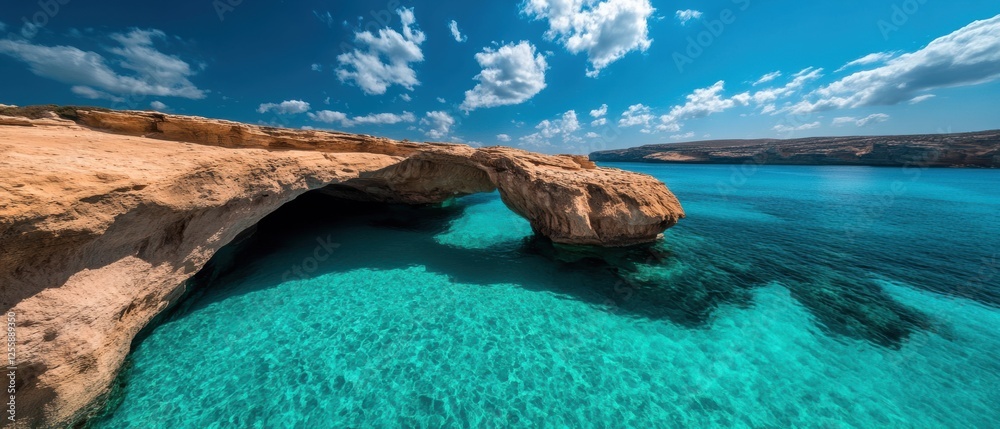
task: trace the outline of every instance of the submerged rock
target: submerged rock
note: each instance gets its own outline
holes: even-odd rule
[[[17,317],[19,426],[63,426],[80,420],[106,394],[138,331],[184,293],[184,283],[239,234],[282,205],[313,189],[351,199],[418,204],[442,202],[457,196],[498,189],[506,205],[529,220],[534,230],[558,243],[615,246],[651,242],[685,215],[679,203],[664,184],[646,175],[598,167],[581,156],[543,156],[510,148],[475,149],[464,145],[412,143],[345,133],[267,128],[225,121],[142,112],[62,110],[59,118],[32,119],[29,126],[0,126],[0,303]]]

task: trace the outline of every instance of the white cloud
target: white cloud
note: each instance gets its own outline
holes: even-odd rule
[[[416,118],[413,113],[405,111],[401,114],[385,113],[371,114],[364,116],[349,117],[347,114],[336,111],[325,110],[321,111],[313,112],[308,113],[308,117],[314,121],[328,123],[339,123],[345,127],[351,127],[361,124],[361,125],[370,124],[376,125],[395,124],[405,122],[415,122]]]
[[[878,63],[882,63],[894,57],[895,54],[882,52],[878,53],[873,53],[849,62],[835,71],[836,72],[840,72],[846,69],[854,66]]]
[[[847,124],[856,124],[858,119],[855,117],[835,117],[830,125],[837,127],[843,126]]]
[[[322,65],[314,63],[314,64],[311,65],[311,69],[312,71],[321,72],[323,68],[322,69]]]
[[[511,137],[507,134],[498,134],[496,137],[497,140],[501,142],[509,142],[511,141]]]
[[[607,118],[602,117],[593,121],[589,124],[593,127],[597,127],[606,125],[608,122]]]
[[[573,134],[581,128],[576,112],[573,110],[569,110],[562,115],[560,119],[552,120],[543,120],[535,127],[538,132],[519,138],[523,145],[539,147],[551,146],[551,139],[561,136],[562,142],[577,142],[582,139]]]
[[[841,108],[893,105],[912,100],[922,92],[939,88],[975,85],[1000,79],[1000,14],[987,20],[976,21],[961,29],[933,41],[918,51],[901,55],[874,69],[857,72],[813,92],[816,101],[803,100],[792,109],[793,113],[802,114]]]
[[[648,38],[648,19],[655,10],[648,0],[609,0],[598,2],[594,0],[526,0],[523,5],[523,13],[536,19],[547,19],[550,27],[544,36],[550,40],[556,40],[572,53],[586,52],[592,68],[586,72],[588,76],[597,77],[604,68],[633,51],[646,51],[653,41]]]
[[[340,122],[342,125],[349,126],[350,121],[348,117],[345,113],[327,110],[323,110],[313,113],[308,113],[308,116],[315,121],[327,123],[333,123]]]
[[[876,113],[860,119],[853,117],[838,117],[833,119],[831,125],[839,127],[845,125],[852,124],[858,127],[864,127],[869,125],[888,121],[890,117],[888,114]]]
[[[602,104],[598,109],[592,110],[590,111],[590,115],[595,118],[600,118],[606,115],[608,110],[608,105],[606,104]]]
[[[723,98],[719,95],[724,89],[724,81],[718,81],[710,87],[697,89],[686,97],[686,104],[673,106],[668,114],[660,117],[661,124],[656,129],[667,131],[678,131],[682,125],[681,121],[689,119],[700,118],[716,113],[722,112],[735,106],[736,100]]]
[[[441,97],[437,97],[436,100],[437,101],[442,104],[447,103],[446,99],[445,99]]]
[[[782,87],[764,89],[753,93],[752,100],[758,104],[769,104],[779,99],[785,98],[794,94],[804,87],[807,83],[814,81],[822,77],[823,68],[817,68],[809,67],[794,74],[792,80]]]
[[[689,133],[671,135],[670,138],[674,140],[689,139],[693,138],[696,134],[693,132],[687,132]]]
[[[111,61],[102,55],[91,51],[84,51],[71,46],[48,46],[38,45],[22,40],[0,40],[0,54],[5,54],[28,64],[30,71],[36,75],[71,85],[73,93],[90,98],[105,98],[121,101],[125,95],[144,96],[170,96],[194,99],[205,99],[205,91],[198,88],[188,79],[195,74],[188,63],[175,56],[162,53],[154,45],[154,40],[166,40],[168,35],[158,30],[143,30],[135,29],[127,33],[113,34],[109,37],[119,44],[106,50],[115,56]],[[130,75],[124,75],[111,68],[110,63],[128,71]]]
[[[461,43],[467,41],[467,37],[462,34],[459,29],[457,21],[453,20],[449,22],[449,28],[453,37],[456,41]]]
[[[329,96],[325,98],[324,103],[324,104],[328,105],[331,104],[331,96],[330,98]]]
[[[169,107],[165,104],[159,101],[154,101],[150,103],[150,107],[155,110],[158,111],[164,111],[168,109]]]
[[[420,84],[415,72],[411,67],[411,63],[422,62],[424,58],[420,46],[426,39],[425,34],[415,27],[415,19],[412,8],[396,10],[402,21],[402,34],[390,28],[380,29],[377,36],[368,31],[355,33],[355,42],[360,48],[337,56],[340,66],[337,70],[337,75],[341,82],[354,84],[370,95],[383,95],[390,85],[399,85],[409,90]]]
[[[416,118],[413,113],[405,111],[401,114],[385,113],[371,114],[364,116],[356,116],[351,119],[354,124],[362,124],[389,125],[404,122],[414,122]]]
[[[413,99],[412,98],[409,94],[404,93],[399,95],[400,99],[404,100],[403,101],[409,102]]]
[[[304,113],[310,111],[310,103],[299,100],[288,100],[280,103],[265,103],[260,105],[257,111],[262,114],[272,111],[276,113],[286,115]]]
[[[873,114],[865,118],[860,119],[856,123],[858,127],[864,127],[868,125],[884,122],[889,120],[890,116],[886,114],[879,113]]]
[[[546,87],[545,78],[547,64],[542,54],[536,54],[536,48],[525,40],[517,44],[507,44],[498,49],[486,48],[474,57],[483,69],[474,79],[480,82],[471,90],[466,91],[464,101],[461,106],[462,110],[469,111],[481,108],[520,104],[533,97]]]
[[[335,25],[335,21],[332,15],[329,11],[321,13],[314,10],[313,13],[316,18],[322,23],[331,28]]]
[[[773,131],[774,130],[780,133],[790,133],[795,131],[799,131],[815,129],[821,126],[820,122],[814,122],[812,123],[804,124],[796,126],[792,126],[780,124],[773,127]]]
[[[631,105],[626,111],[621,114],[621,118],[618,123],[621,127],[643,126],[643,129],[648,129],[652,120],[655,118],[651,113],[650,107],[640,104]]]
[[[594,132],[588,132],[585,136],[586,138],[595,139],[593,138],[598,138],[600,137],[599,134],[598,134]]]
[[[933,94],[924,94],[926,95],[922,95],[915,97],[909,101],[909,104],[914,105],[912,104],[917,104],[935,97],[937,96]]]
[[[455,123],[455,119],[446,112],[442,111],[430,111],[432,112],[427,112],[425,118],[421,119],[420,124],[430,127],[424,134],[433,139],[441,139],[447,136]]]
[[[682,25],[685,25],[689,21],[693,19],[700,19],[704,13],[696,10],[688,9],[686,10],[677,10],[675,15]]]
[[[782,76],[782,73],[780,71],[776,71],[764,75],[759,79],[753,83],[753,86],[757,86],[766,83],[770,82],[777,78]]]

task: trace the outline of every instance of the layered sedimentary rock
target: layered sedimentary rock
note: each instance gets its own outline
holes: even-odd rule
[[[536,231],[560,243],[620,246],[651,241],[684,216],[680,204],[663,184],[648,176],[597,167],[583,157],[538,155],[510,148],[476,149],[462,145],[410,143],[350,134],[268,128],[223,121],[139,112],[72,111],[63,115],[72,119],[8,120],[0,128],[0,306],[16,315],[18,355],[17,384],[18,427],[49,427],[79,421],[106,393],[139,330],[184,293],[184,284],[225,244],[281,205],[312,189],[345,198],[404,203],[436,203],[457,196],[497,190],[510,208],[528,219]]]
[[[735,164],[744,163],[790,165],[839,165],[1000,168],[1000,130],[973,133],[895,136],[811,138],[788,140],[726,140],[654,145],[617,150],[596,152],[590,155],[591,160],[606,162],[699,163],[716,164]]]

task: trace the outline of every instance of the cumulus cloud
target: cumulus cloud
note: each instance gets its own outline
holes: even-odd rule
[[[571,53],[576,54],[586,52],[592,68],[586,72],[589,77],[597,77],[604,68],[633,51],[646,51],[653,41],[648,38],[648,20],[654,11],[649,0],[609,0],[598,2],[594,0],[528,0],[524,2],[522,12],[535,19],[548,19],[549,29],[544,36],[548,39],[558,41]]]
[[[150,103],[150,107],[155,110],[158,111],[164,111],[168,109],[169,108],[166,104],[159,101],[154,101]]]
[[[449,22],[449,28],[453,37],[456,41],[461,43],[467,41],[467,36],[464,36],[459,30],[457,21],[453,20]]]
[[[71,90],[78,95],[89,98],[105,98],[121,102],[126,95],[145,96],[169,96],[196,99],[205,98],[206,94],[188,79],[196,74],[189,64],[175,56],[163,53],[154,46],[154,40],[167,40],[167,35],[161,31],[135,29],[127,33],[116,33],[109,37],[119,45],[106,49],[113,56],[110,60],[103,55],[69,46],[49,46],[39,45],[23,40],[0,39],[0,54],[4,54],[26,63],[33,74],[73,86]],[[112,64],[124,69],[126,74],[120,73],[112,68]]]
[[[275,113],[287,115],[304,113],[310,111],[310,103],[299,100],[289,100],[279,103],[268,103],[260,104],[257,111],[262,114],[274,111]]]
[[[507,44],[498,49],[486,48],[474,57],[483,69],[474,79],[480,82],[471,90],[465,92],[465,99],[460,108],[468,112],[476,109],[519,104],[529,100],[546,87],[545,76],[547,65],[544,56],[536,53],[536,48],[526,40],[516,44]]]
[[[780,71],[776,71],[764,75],[759,79],[753,83],[753,86],[757,86],[766,83],[770,82],[777,78],[782,76],[782,73]]]
[[[412,97],[408,94],[404,93],[399,96],[403,101],[410,102],[412,99]]]
[[[312,71],[321,72],[322,70],[322,65],[314,63],[314,64],[311,65],[311,69]]]
[[[327,110],[323,110],[313,113],[308,113],[308,116],[315,121],[327,123],[335,123],[339,122],[343,125],[350,126],[354,124],[348,125],[350,121],[348,117],[345,113]]]
[[[511,141],[511,137],[507,134],[498,134],[496,137],[497,140],[501,142],[509,142]]]
[[[591,124],[592,127],[597,127],[606,125],[608,122],[607,118],[602,117],[592,121]]]
[[[425,41],[426,37],[424,33],[417,29],[413,9],[404,9],[396,10],[402,22],[402,34],[388,27],[379,30],[378,36],[368,31],[355,33],[355,42],[359,48],[347,53],[342,54],[337,57],[340,66],[336,72],[341,82],[354,84],[361,88],[365,94],[378,95],[384,94],[389,86],[398,85],[410,90],[420,83],[410,63],[422,62],[424,58],[420,45]]]
[[[601,137],[598,134],[594,132],[589,132],[587,133],[586,133],[585,137],[592,139]]]
[[[725,81],[720,81],[709,87],[697,89],[691,94],[687,95],[685,104],[673,106],[668,114],[660,117],[660,123],[656,129],[667,131],[679,131],[684,120],[705,117],[712,114],[722,112],[735,106],[736,100],[724,98],[720,95],[724,89]]]
[[[878,53],[873,53],[849,62],[835,71],[836,72],[840,72],[848,68],[861,65],[866,65],[878,63],[882,63],[894,57],[894,53],[887,53],[882,52]]]
[[[564,143],[581,141],[580,137],[573,134],[581,128],[575,110],[566,111],[559,119],[541,121],[535,128],[537,132],[520,138],[522,145],[534,147],[542,147],[551,146],[551,140],[555,138],[560,138]]]
[[[312,112],[308,113],[308,117],[314,121],[328,123],[338,123],[342,126],[347,127],[370,124],[377,125],[388,125],[406,122],[415,122],[416,118],[413,113],[404,111],[402,114],[386,113],[381,113],[350,117],[346,114],[338,111],[323,110],[323,111]]]
[[[678,10],[675,15],[682,25],[685,25],[689,21],[693,19],[700,19],[704,13],[696,10],[688,9],[686,10]]]
[[[647,106],[640,104],[631,105],[626,111],[622,113],[618,123],[622,127],[626,127],[643,126],[646,130],[655,118],[651,113],[651,109]]]
[[[608,105],[606,104],[602,104],[598,109],[592,110],[590,111],[590,115],[595,118],[600,118],[606,115],[608,110]]]
[[[395,124],[405,122],[415,122],[416,118],[413,113],[405,111],[401,114],[385,113],[371,114],[364,116],[356,116],[351,119],[354,124],[364,124],[387,125]]]
[[[795,113],[803,114],[842,108],[893,105],[912,100],[923,92],[937,88],[975,85],[1000,79],[1000,15],[986,20],[976,21],[961,29],[933,41],[918,51],[901,55],[874,69],[857,72],[819,89],[811,95],[815,101],[803,100],[791,110]]]
[[[441,139],[447,136],[450,132],[451,128],[456,122],[454,118],[446,112],[442,111],[432,111],[426,113],[425,117],[420,122],[421,124],[430,128],[424,132],[427,136],[433,139]]]

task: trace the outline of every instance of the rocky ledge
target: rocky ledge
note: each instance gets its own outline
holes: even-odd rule
[[[17,427],[57,427],[77,423],[103,401],[138,332],[185,292],[185,283],[223,246],[271,212],[307,191],[316,190],[347,199],[417,204],[438,203],[457,196],[497,190],[508,207],[529,220],[535,231],[559,243],[608,246],[623,246],[653,241],[685,215],[678,201],[664,184],[646,175],[598,167],[584,157],[541,155],[504,147],[477,149],[462,145],[401,142],[375,137],[332,132],[278,129],[217,120],[152,113],[59,108],[56,112],[31,113],[32,119],[4,117],[0,119],[0,307],[17,319]]]
[[[846,165],[920,167],[961,167],[1000,168],[1000,130],[973,133],[895,136],[808,138],[787,140],[764,139],[760,140],[725,140],[653,145],[617,150],[596,152],[590,155],[591,160],[602,162],[698,163],[705,164],[740,164],[745,163],[787,165]]]

